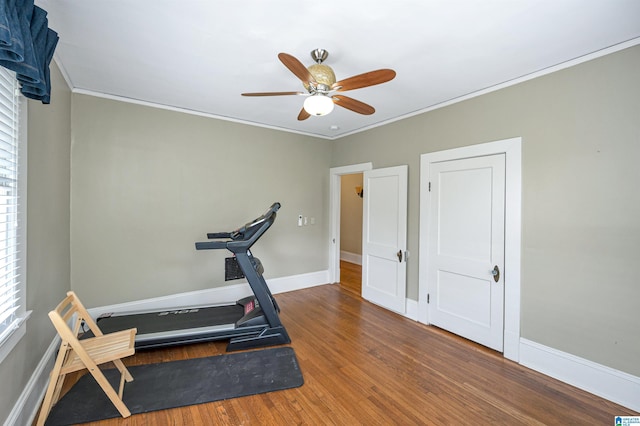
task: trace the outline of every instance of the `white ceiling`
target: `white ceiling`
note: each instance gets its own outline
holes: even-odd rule
[[[55,58],[74,92],[145,103],[256,125],[333,139],[408,116],[608,52],[640,43],[640,1],[636,0],[351,0],[314,2],[295,0],[198,1],[188,0],[36,0],[37,4],[49,12],[49,26],[61,35]],[[344,93],[377,108],[373,115],[366,116],[338,107],[328,116],[297,120],[304,98],[299,96],[243,97],[242,92],[291,91],[304,90],[300,81],[277,59],[278,52],[290,53],[306,65],[313,64],[309,52],[320,47],[330,51],[325,63],[333,68],[338,80],[379,68],[392,68],[398,73],[394,81]]]

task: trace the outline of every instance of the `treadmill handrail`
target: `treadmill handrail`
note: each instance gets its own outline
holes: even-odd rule
[[[231,238],[232,234],[229,232],[218,232],[214,233],[208,233],[207,236],[208,239],[226,239]]]
[[[195,246],[197,250],[221,249],[226,249],[227,247],[227,241],[208,241],[206,242],[197,242],[196,241]]]

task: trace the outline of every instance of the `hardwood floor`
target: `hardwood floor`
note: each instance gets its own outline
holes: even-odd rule
[[[306,383],[299,388],[151,413],[93,423],[99,425],[343,425],[610,425],[616,415],[639,415],[627,409],[542,375],[505,359],[499,354],[433,327],[422,325],[362,300],[358,295],[337,285],[325,285],[275,296],[282,309],[282,320],[288,330]],[[130,365],[216,355],[225,352],[225,342],[215,342],[138,353],[126,362]]]
[[[361,265],[356,264],[349,262],[344,261],[340,260],[340,274],[341,278],[340,285],[342,289],[353,292],[357,295],[361,295],[361,284],[362,270]]]

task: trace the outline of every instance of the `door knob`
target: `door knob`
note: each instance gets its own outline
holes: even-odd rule
[[[399,262],[402,262],[403,254],[402,255],[402,250],[399,250],[396,255],[397,255],[397,256],[399,260]]]
[[[500,278],[500,271],[497,265],[495,265],[493,269],[490,272],[493,277],[495,282],[498,282]]]

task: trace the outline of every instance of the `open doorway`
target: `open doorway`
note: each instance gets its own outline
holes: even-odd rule
[[[341,206],[342,190],[341,179],[343,175],[361,174],[364,172],[372,170],[372,163],[362,163],[351,165],[332,168],[329,170],[330,184],[330,233],[329,256],[329,283],[339,283],[341,280],[341,270],[340,266],[341,260],[341,244],[340,240],[341,230]],[[354,194],[356,196],[354,187]]]
[[[340,175],[340,280],[340,284],[343,289],[360,295],[362,290],[362,235],[363,213],[363,173]]]
[[[329,278],[331,283],[341,283],[340,257],[341,247],[341,176],[363,173],[364,198],[362,204],[362,223],[361,256],[362,260],[361,275],[361,296],[385,308],[404,314],[406,310],[406,258],[407,200],[407,166],[403,165],[373,170],[371,162],[340,167],[330,169],[330,215]],[[345,193],[349,193],[350,189],[345,185]],[[388,201],[395,200],[394,204]]]

